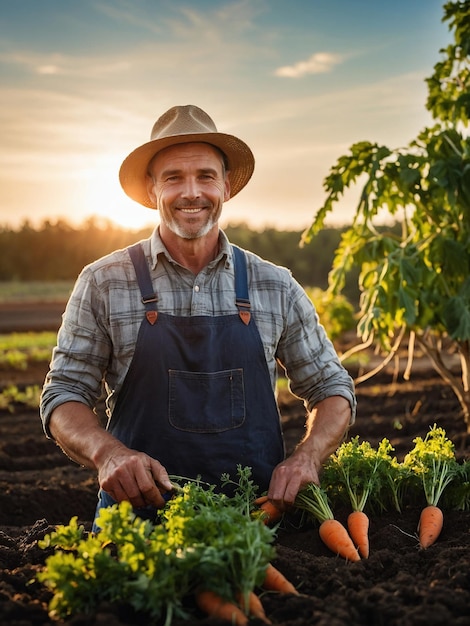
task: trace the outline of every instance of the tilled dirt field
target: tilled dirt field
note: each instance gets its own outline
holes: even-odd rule
[[[276,565],[299,589],[301,596],[282,597],[268,593],[263,596],[263,604],[272,623],[279,626],[439,625],[466,625],[470,623],[470,512],[445,511],[444,530],[436,544],[426,550],[419,550],[416,536],[419,508],[418,504],[400,514],[388,512],[371,520],[369,559],[351,563],[335,556],[320,542],[316,526],[298,528],[287,518],[278,535]],[[97,486],[94,474],[71,463],[53,443],[45,439],[36,411],[0,412],[0,623],[14,626],[51,625],[47,610],[49,593],[33,578],[44,562],[46,553],[38,548],[37,542],[58,523],[66,523],[76,514],[88,529],[95,509]],[[391,373],[386,373],[358,387],[358,419],[351,433],[376,444],[384,437],[389,438],[399,458],[411,448],[414,436],[424,436],[432,424],[438,423],[455,443],[459,458],[469,458],[469,444],[456,399],[431,370],[421,367],[410,382],[393,384]],[[77,626],[150,624],[113,606],[103,606],[91,615],[74,617],[66,623]],[[285,396],[281,404],[287,446],[290,450],[303,432],[303,410],[299,403]],[[1,373],[3,379],[42,383],[45,367],[22,374]],[[189,623],[216,626],[224,623],[196,616],[192,622],[174,622],[174,626],[183,626]],[[345,518],[347,511],[337,511],[337,518]]]

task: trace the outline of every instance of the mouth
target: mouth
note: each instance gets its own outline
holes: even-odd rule
[[[180,211],[187,214],[194,214],[204,210],[204,207],[198,207],[196,208],[179,208]]]

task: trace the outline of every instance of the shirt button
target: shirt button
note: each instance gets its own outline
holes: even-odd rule
[[[199,292],[200,288],[199,289],[199,285],[195,285],[194,287],[194,291],[197,292]]]

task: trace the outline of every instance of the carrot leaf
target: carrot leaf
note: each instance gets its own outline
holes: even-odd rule
[[[307,485],[298,492],[295,501],[296,508],[303,510],[310,516],[317,521],[321,523],[329,519],[334,519],[334,516],[330,506],[328,496],[324,489],[312,482]]]
[[[404,465],[408,467],[421,479],[427,504],[437,506],[445,489],[454,479],[457,475],[459,466],[456,460],[453,442],[448,439],[444,430],[435,424],[427,434],[425,438],[418,437],[413,440],[415,447],[404,457]]]
[[[349,441],[342,443],[336,451],[327,461],[324,468],[324,474],[330,485],[336,485],[336,490],[340,489],[347,497],[351,506],[354,511],[364,511],[366,504],[371,496],[378,498],[385,475],[384,468],[389,468],[388,449],[384,440],[378,450],[374,449],[368,441],[360,442],[358,435]]]

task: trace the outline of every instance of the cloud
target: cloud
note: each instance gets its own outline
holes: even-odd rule
[[[327,73],[331,71],[334,66],[342,62],[344,58],[342,55],[325,52],[319,52],[312,55],[306,60],[297,62],[293,65],[280,67],[275,71],[275,75],[280,77],[295,78],[299,78],[311,74]]]
[[[50,75],[57,74],[61,71],[59,67],[55,65],[42,65],[37,68],[37,73],[39,74],[46,75]]]

